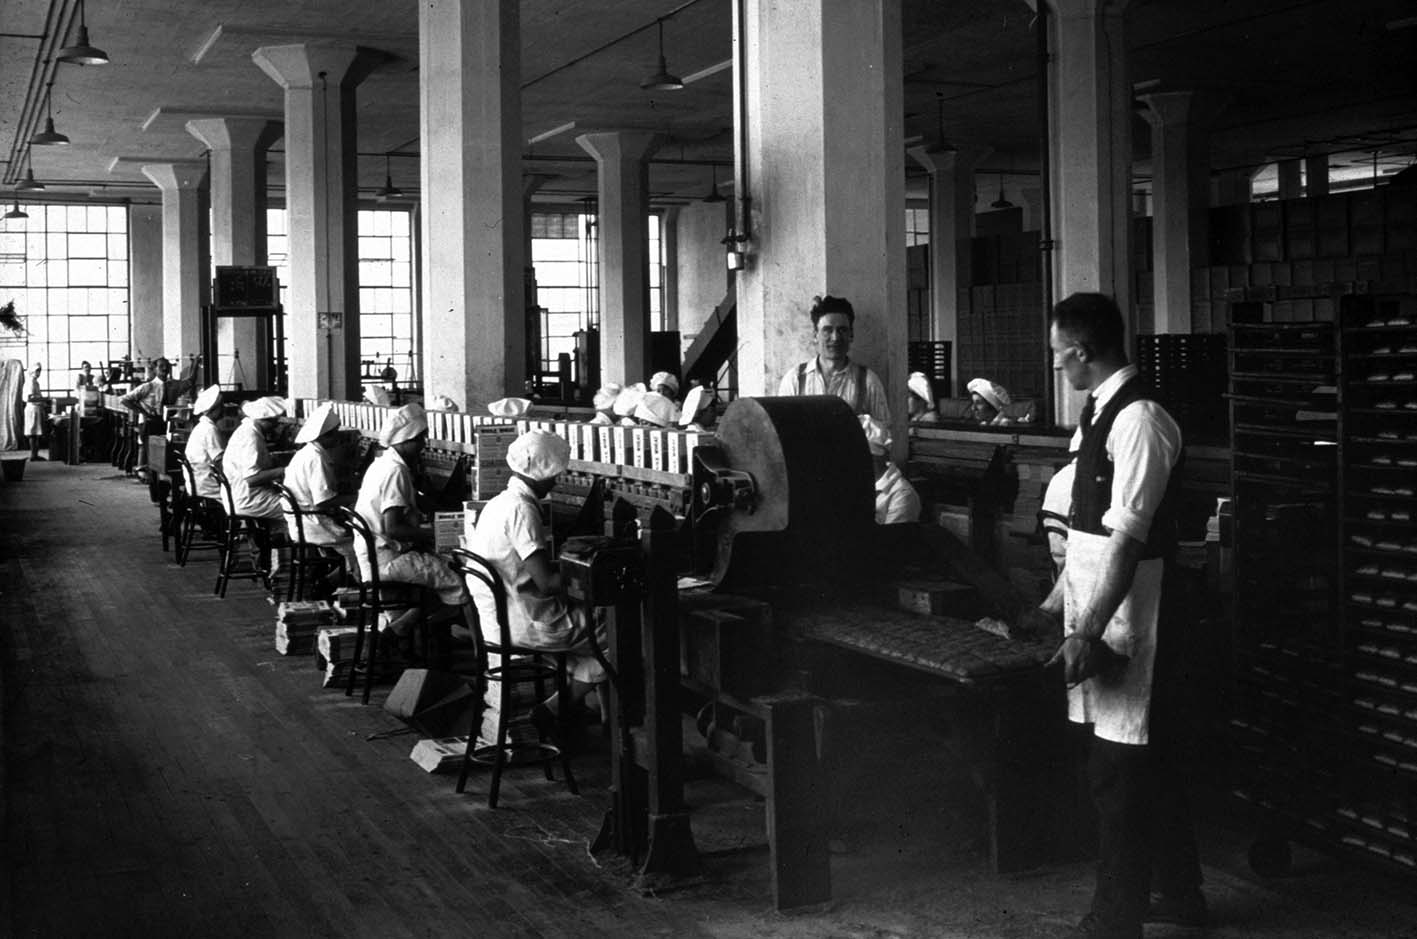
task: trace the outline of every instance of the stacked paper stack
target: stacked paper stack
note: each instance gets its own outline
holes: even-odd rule
[[[489,500],[504,490],[512,474],[506,462],[507,450],[518,435],[507,428],[483,428],[475,431],[476,452],[473,485],[473,498],[479,500]]]
[[[334,593],[332,599],[332,607],[336,622],[347,622],[357,615],[360,596],[360,590],[356,587],[338,588]]]
[[[308,655],[315,651],[317,630],[321,627],[334,623],[334,611],[328,601],[295,601],[282,603],[278,606],[275,642],[277,652],[283,655]]]
[[[355,637],[357,629],[351,626],[331,626],[318,629],[316,645],[316,664],[323,672],[322,688],[337,687],[347,682],[349,669],[353,663]]]
[[[419,741],[412,750],[410,758],[425,771],[430,773],[455,770],[461,765],[468,742],[467,736],[441,738],[426,738]]]

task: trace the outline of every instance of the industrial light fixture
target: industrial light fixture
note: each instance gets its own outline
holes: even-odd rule
[[[998,209],[1006,209],[1013,208],[1016,206],[1005,197],[1004,191],[1002,174],[999,174],[999,195],[997,199],[991,203],[991,208]]]
[[[390,153],[386,152],[385,156],[386,162],[386,179],[384,185],[375,194],[377,200],[381,202],[387,201],[391,199],[404,197],[404,193],[399,189],[393,185],[391,177],[390,160]]]
[[[28,215],[20,207],[16,196],[12,209],[4,214],[3,220],[18,220],[27,219]]]
[[[711,166],[712,176],[712,185],[710,191],[703,197],[702,202],[707,203],[722,203],[726,201],[725,197],[720,193],[717,187],[716,172],[716,164]]]
[[[16,184],[15,189],[19,191],[40,191],[46,188],[43,183],[35,179],[32,167],[32,150],[28,148],[26,150],[27,168],[25,177]]]
[[[91,45],[85,21],[85,9],[84,0],[79,0],[80,25],[76,43],[72,45],[61,48],[57,54],[57,58],[61,61],[82,65],[104,65],[109,63],[109,58],[106,52]]]
[[[663,18],[659,18],[657,22],[658,34],[658,67],[655,73],[644,79],[640,84],[641,88],[647,90],[681,90],[684,86],[682,79],[668,72],[664,54],[663,33]]]
[[[936,92],[937,100],[937,138],[934,144],[930,145],[926,152],[934,154],[956,152],[956,147],[946,142],[944,132],[943,123],[944,97],[942,92]]]
[[[67,145],[71,142],[69,138],[56,130],[52,114],[52,80],[47,84],[46,97],[46,109],[47,113],[45,130],[35,134],[30,141],[30,145],[51,146]]]

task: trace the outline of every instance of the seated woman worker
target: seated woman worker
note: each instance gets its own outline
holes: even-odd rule
[[[971,396],[971,409],[975,420],[984,425],[999,426],[1009,425],[1015,422],[1003,413],[1005,408],[1012,403],[1011,395],[1001,386],[984,378],[975,378],[968,383],[966,387]]]
[[[337,506],[353,504],[353,498],[339,494],[336,458],[340,421],[331,402],[326,402],[315,409],[307,418],[293,441],[302,445],[286,467],[284,482],[304,514],[299,528],[294,513],[286,514],[287,529],[292,545],[302,540],[327,558],[341,558],[346,568],[353,570],[354,560],[351,534],[331,514]],[[342,582],[342,570],[337,567],[331,571],[328,587],[338,587]]]
[[[881,525],[918,522],[922,511],[920,498],[913,486],[889,457],[892,440],[888,427],[869,415],[861,415],[859,419],[871,454],[875,479],[875,522]]]
[[[506,460],[514,474],[503,491],[484,507],[467,547],[495,567],[507,591],[507,611],[512,643],[530,648],[568,652],[569,700],[562,702],[555,693],[533,711],[533,720],[542,733],[551,736],[557,714],[582,709],[590,692],[605,679],[605,672],[593,654],[585,632],[585,609],[570,604],[553,562],[550,533],[543,522],[540,503],[550,493],[569,462],[569,446],[563,438],[544,430],[533,430],[519,436],[509,447]],[[496,641],[498,629],[494,599],[487,587],[473,577],[468,583],[479,613],[484,637]],[[483,724],[483,740],[495,740],[496,700],[490,691]]]
[[[377,563],[382,578],[389,581],[416,584],[427,588],[436,596],[439,606],[430,610],[411,608],[392,620],[380,633],[385,650],[410,657],[413,651],[412,630],[418,620],[425,617],[430,627],[440,627],[429,634],[441,647],[436,658],[445,658],[449,651],[449,625],[470,615],[470,598],[461,578],[432,550],[434,539],[432,528],[424,526],[416,503],[415,470],[429,433],[426,414],[419,404],[410,404],[387,412],[379,440],[385,449],[365,473],[354,506],[374,535],[376,558],[368,559],[363,539],[356,539],[354,546],[363,581],[369,581],[369,563]]]

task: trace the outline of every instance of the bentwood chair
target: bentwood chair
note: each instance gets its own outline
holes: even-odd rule
[[[560,762],[569,792],[579,794],[567,752],[555,741],[549,740],[537,726],[535,742],[512,734],[514,724],[533,725],[530,707],[515,711],[518,687],[530,686],[534,693],[533,706],[545,698],[546,683],[555,683],[559,702],[567,699],[567,653],[518,646],[512,642],[507,609],[507,591],[496,569],[485,558],[464,549],[453,549],[452,566],[461,576],[476,578],[493,594],[497,613],[497,642],[485,640],[481,623],[474,635],[480,674],[479,692],[484,692],[495,682],[497,686],[498,706],[496,741],[476,747],[482,722],[481,706],[475,712],[456,789],[460,793],[464,792],[470,768],[475,763],[492,768],[488,799],[489,808],[497,808],[502,771],[509,766],[542,765],[547,780],[553,779],[552,764]]]
[[[262,583],[267,590],[271,589],[270,571],[264,564],[264,558],[268,550],[273,550],[265,519],[237,514],[230,483],[219,464],[213,463],[213,473],[221,490],[225,517],[221,563],[214,590],[215,594],[224,600],[229,582],[234,579],[246,579]],[[239,549],[244,539],[249,545],[247,566],[242,568]]]
[[[364,518],[351,508],[340,506],[335,516],[351,533],[357,544],[361,544],[368,559],[368,579],[362,570],[358,571],[360,588],[354,648],[345,694],[352,695],[360,671],[365,675],[362,704],[368,704],[374,681],[379,672],[379,658],[381,653],[380,620],[383,613],[399,613],[411,608],[425,606],[426,588],[419,584],[391,581],[382,577],[377,561],[374,533]]]
[[[172,526],[176,536],[175,559],[179,566],[185,566],[193,550],[214,550],[220,552],[224,543],[221,539],[208,536],[204,533],[220,531],[224,528],[224,509],[218,500],[198,495],[195,471],[185,454],[179,450],[175,454],[181,473],[183,483],[181,492],[174,490],[174,500]]]
[[[316,585],[335,572],[344,570],[344,559],[337,554],[327,554],[322,548],[329,547],[332,553],[334,547],[308,543],[306,539],[306,522],[313,517],[331,517],[326,513],[302,508],[294,494],[283,484],[278,483],[274,486],[279,493],[287,519],[295,523],[287,526],[288,533],[293,530],[295,535],[290,544],[290,562],[287,581],[286,601],[311,599],[306,595],[313,592]]]

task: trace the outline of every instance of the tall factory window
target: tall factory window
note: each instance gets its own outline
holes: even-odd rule
[[[387,364],[392,364],[398,372],[401,385],[421,379],[421,360],[416,339],[412,214],[406,209],[381,209],[361,209],[358,213],[358,243],[360,323],[360,358],[366,364],[365,373],[376,375]],[[290,274],[287,214],[284,208],[267,209],[267,256],[269,264],[276,267],[281,286],[281,302],[288,307]]]
[[[542,308],[540,347],[541,369],[554,372],[560,353],[574,353],[576,332],[599,328],[598,216],[585,212],[535,212],[531,220],[532,262],[535,269],[537,292],[536,304]],[[652,329],[663,330],[666,306],[664,298],[664,264],[661,217],[651,213],[647,222],[649,253],[649,304]]]
[[[13,300],[27,332],[20,336],[0,335],[0,358],[19,358],[28,365],[38,362],[44,366],[42,382],[47,392],[68,392],[79,363],[86,360],[96,366],[129,353],[129,321],[128,217],[123,206],[50,204],[27,205],[28,219],[6,220],[0,230],[0,302]],[[162,350],[132,350],[135,355],[158,355]]]
[[[360,307],[360,360],[394,365],[402,386],[421,378],[415,340],[412,237],[411,212],[401,209],[361,209],[358,213],[359,301]]]

